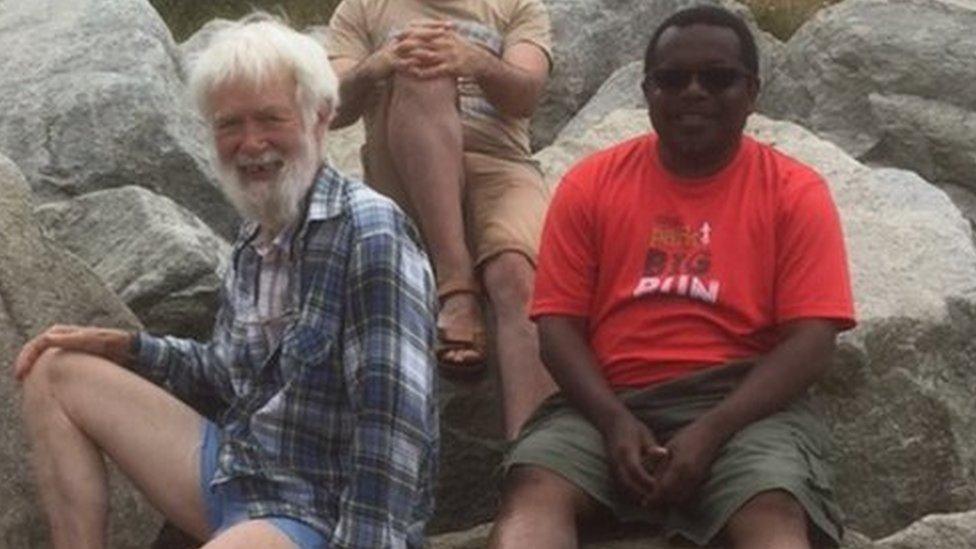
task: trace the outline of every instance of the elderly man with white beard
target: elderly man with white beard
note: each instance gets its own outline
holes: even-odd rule
[[[320,151],[337,101],[336,78],[319,43],[260,13],[219,32],[191,66],[190,86],[200,110],[212,129],[221,186],[245,219],[226,275],[212,340],[206,343],[103,328],[53,326],[26,344],[12,367],[23,386],[23,409],[37,484],[56,547],[101,547],[106,544],[107,492],[103,454],[107,455],[169,520],[210,547],[421,547],[425,521],[430,517],[438,441],[432,346],[434,342],[434,282],[415,229],[393,203],[326,166]],[[194,410],[216,404],[220,413],[206,418]]]

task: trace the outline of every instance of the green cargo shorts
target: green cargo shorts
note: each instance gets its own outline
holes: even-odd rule
[[[610,473],[600,432],[577,412],[562,396],[557,394],[545,401],[526,425],[512,446],[502,466],[505,472],[514,465],[535,465],[558,473],[608,508],[623,522],[647,522],[663,527],[668,538],[679,535],[699,545],[705,545],[713,541],[733,513],[752,497],[769,490],[783,490],[793,495],[805,509],[812,523],[814,539],[819,543],[838,545],[843,533],[842,516],[834,498],[831,472],[825,459],[831,446],[829,434],[824,424],[804,397],[787,408],[750,425],[731,438],[722,449],[712,466],[708,480],[701,486],[695,498],[686,506],[655,511],[640,507],[617,489]],[[662,443],[727,396],[747,373],[752,364],[734,364],[715,368],[645,389],[623,391],[618,394],[635,416],[646,424]]]

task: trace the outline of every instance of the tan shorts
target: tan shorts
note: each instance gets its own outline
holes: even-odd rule
[[[464,152],[464,175],[463,211],[467,243],[477,268],[482,266],[490,259],[504,252],[519,252],[535,266],[543,220],[549,200],[549,193],[543,182],[541,172],[534,161],[503,159],[476,152]],[[420,225],[416,209],[411,203],[400,179],[387,158],[365,158],[367,150],[364,146],[365,180],[371,187],[393,199]]]

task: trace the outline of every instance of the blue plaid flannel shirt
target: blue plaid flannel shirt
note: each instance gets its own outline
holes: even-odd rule
[[[278,345],[259,363],[254,362],[244,304],[252,300],[258,259],[248,242],[255,228],[246,226],[234,247],[234,260],[225,279],[212,341],[207,343],[139,334],[138,372],[199,409],[217,402],[222,408],[215,421],[222,427],[215,484],[232,480],[240,484],[251,518],[280,514],[304,521],[322,531],[332,548],[422,547],[424,525],[432,513],[439,437],[433,350],[434,335],[435,289],[428,262],[412,224],[390,201],[325,166],[316,178],[305,217],[294,238],[293,303],[299,304]]]

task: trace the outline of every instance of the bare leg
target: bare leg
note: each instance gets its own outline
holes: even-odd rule
[[[809,549],[811,545],[808,536],[808,523],[805,511],[792,495],[785,491],[775,490],[762,493],[754,497],[733,514],[726,526],[726,534],[733,548],[768,549]]]
[[[221,533],[201,549],[233,549],[238,548],[243,549],[259,547],[269,549],[289,549],[297,547],[289,537],[266,521],[260,520],[250,520],[237,524]]]
[[[51,525],[54,545],[61,548],[105,547],[106,539],[108,502],[106,472],[101,452],[106,453],[164,515],[185,531],[201,539],[207,536],[209,529],[199,488],[199,456],[202,419],[197,413],[161,389],[116,365],[103,359],[85,354],[49,350],[42,355],[25,381],[23,405],[27,433],[32,447],[31,457],[42,501]]]
[[[455,82],[451,79],[419,80],[398,74],[393,80],[393,91],[389,108],[387,135],[392,161],[418,216],[417,220],[433,260],[439,287],[450,284],[476,285],[472,261],[466,245],[461,203],[463,176],[462,129],[456,105],[457,95]],[[470,293],[454,293],[443,301],[438,324],[462,327],[473,327],[482,325],[481,309],[476,296]],[[452,362],[472,358],[472,351],[458,350],[448,357]]]
[[[502,504],[487,546],[493,549],[519,548],[548,549],[571,549],[578,546],[577,521],[595,515],[599,508],[598,504],[580,489],[559,475],[544,468],[526,465],[513,467],[506,478],[502,496]]]
[[[486,290],[495,313],[495,323],[503,405],[504,429],[507,440],[514,439],[521,427],[539,405],[542,400],[556,390],[556,385],[541,362],[536,328],[528,317],[529,302],[533,287],[534,271],[530,263],[522,254],[515,252],[505,252],[489,260],[483,271]]]

